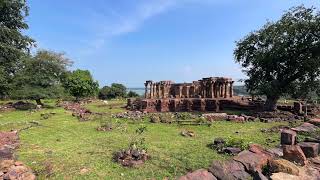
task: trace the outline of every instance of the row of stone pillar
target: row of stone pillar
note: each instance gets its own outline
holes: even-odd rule
[[[233,81],[218,82],[214,82],[213,80],[213,82],[202,84],[201,91],[200,95],[204,98],[229,98],[233,97]]]
[[[151,81],[147,81],[145,84],[145,98],[168,98],[169,96],[170,90],[170,86],[168,84],[158,83],[154,83]]]

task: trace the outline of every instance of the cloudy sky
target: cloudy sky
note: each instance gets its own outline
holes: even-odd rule
[[[26,32],[37,41],[38,47],[66,53],[75,63],[73,69],[90,69],[95,79],[99,81],[101,87],[115,82],[123,83],[129,87],[143,87],[144,80],[172,80],[176,82],[187,82],[209,76],[228,76],[237,80],[245,78],[238,65],[234,62],[233,53],[235,42],[254,30],[258,29],[269,20],[277,20],[283,12],[293,6],[302,5],[320,7],[320,0],[178,0],[29,0],[30,15],[27,19],[30,29]]]

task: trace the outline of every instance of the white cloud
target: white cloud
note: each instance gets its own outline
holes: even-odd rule
[[[117,10],[113,8],[109,8],[102,12],[100,11],[92,11],[92,19],[96,19],[95,35],[96,36],[89,41],[89,47],[84,51],[87,55],[98,50],[106,44],[111,38],[127,34],[133,32],[138,31],[142,26],[144,22],[152,18],[161,14],[165,13],[178,5],[187,4],[204,4],[225,3],[233,0],[142,0],[137,2],[129,9],[125,9]]]
[[[89,54],[99,49],[104,46],[107,41],[114,37],[119,36],[133,32],[137,31],[143,24],[146,21],[159,14],[164,13],[177,4],[177,0],[148,0],[136,4],[127,12],[123,12],[117,11],[113,9],[107,9],[107,12],[99,12],[95,11],[91,13],[92,19],[96,19],[95,37],[88,42],[88,48],[84,52],[85,54]]]

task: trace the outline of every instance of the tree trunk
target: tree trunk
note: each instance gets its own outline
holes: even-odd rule
[[[41,99],[36,99],[37,106],[38,105],[44,106],[42,105],[44,105],[41,101]]]
[[[267,99],[264,105],[264,110],[267,111],[276,111],[277,109],[277,102],[279,99],[279,97],[273,97],[267,96]]]

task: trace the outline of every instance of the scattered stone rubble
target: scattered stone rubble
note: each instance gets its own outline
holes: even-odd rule
[[[72,102],[62,101],[64,102],[59,102],[58,105],[60,107],[64,107],[65,111],[66,110],[72,111],[72,115],[76,117],[81,121],[86,121],[90,120],[90,118],[93,113],[89,110],[85,108],[83,108],[81,103]]]
[[[255,117],[251,116],[243,115],[245,114],[239,115],[229,115],[225,113],[206,113],[208,114],[203,114],[202,116],[209,121],[225,120],[235,122],[240,122],[255,121],[256,119]]]
[[[17,161],[14,160],[14,150],[18,147],[19,143],[18,133],[17,131],[13,131],[11,132],[0,132],[0,180],[35,180],[36,178],[31,169],[26,166],[21,162]]]
[[[113,158],[115,162],[117,162],[126,167],[137,167],[143,164],[144,164],[144,162],[150,158],[148,154],[147,154],[145,150],[142,150],[131,148],[127,150],[122,150],[118,152],[115,153]]]
[[[0,111],[11,111],[16,109],[13,107],[13,104],[14,103],[10,102],[2,105],[0,105]]]
[[[259,145],[255,144],[251,144],[248,150],[242,151],[231,159],[226,161],[213,161],[211,166],[207,169],[200,169],[193,172],[190,172],[184,176],[180,177],[179,180],[198,180],[198,178],[211,180],[220,179],[236,180],[237,179],[254,179],[265,180],[269,179],[276,180],[290,179],[305,180],[320,180],[320,158],[319,154],[320,144],[320,137],[306,138],[304,142],[297,142],[297,134],[315,132],[319,130],[320,123],[320,119],[313,119],[295,128],[285,128],[281,129],[281,145],[279,148],[265,149]],[[213,143],[217,149],[223,149],[225,142],[222,138],[216,138]]]
[[[112,115],[113,118],[118,118],[131,119],[136,120],[144,118],[147,114],[148,113],[143,113],[139,111],[127,111],[129,112],[125,112]]]

